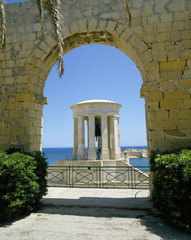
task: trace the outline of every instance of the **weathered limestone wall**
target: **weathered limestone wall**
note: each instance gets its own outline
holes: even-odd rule
[[[63,29],[65,44],[65,53],[83,44],[90,44],[97,43],[115,46],[131,58],[140,70],[143,80],[143,84],[140,95],[145,98],[148,146],[150,150],[158,150],[163,151],[186,147],[191,147],[191,22],[191,2],[187,0],[128,0],[132,16],[132,23],[131,28],[125,20],[125,12],[122,0],[62,0],[62,11],[65,18]],[[47,104],[47,99],[43,95],[45,81],[52,67],[56,62],[56,46],[49,16],[45,13],[46,22],[43,34],[41,30],[39,13],[34,0],[21,3],[7,4],[6,8],[7,14],[7,46],[4,52],[0,52],[0,149],[6,149],[10,147],[20,147],[25,151],[40,150],[42,139],[42,114],[43,104]],[[127,75],[127,85],[130,80]]]

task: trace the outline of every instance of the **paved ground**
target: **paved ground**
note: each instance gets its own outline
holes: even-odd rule
[[[162,240],[191,240],[191,234],[185,233],[169,225],[160,219],[152,216],[150,210],[141,210],[117,209],[110,206],[106,207],[99,201],[100,206],[96,207],[88,206],[79,206],[78,200],[82,198],[86,203],[92,199],[96,193],[97,199],[106,198],[98,194],[100,194],[112,198],[111,204],[113,204],[116,198],[119,204],[119,195],[123,196],[124,192],[114,190],[105,193],[95,189],[92,194],[90,189],[86,190],[75,189],[75,194],[70,191],[62,189],[66,195],[64,197],[58,189],[51,189],[47,197],[43,200],[45,205],[37,213],[33,213],[29,216],[4,224],[0,224],[0,240]],[[66,207],[65,205],[61,206],[60,201],[55,204],[58,199],[61,199],[63,203],[67,200],[67,206],[70,198],[70,200],[78,204],[74,207]],[[55,196],[56,200],[51,203],[55,205],[49,205],[51,202],[45,202],[47,198],[50,201]],[[138,192],[136,196],[143,194],[147,194]],[[132,197],[129,202],[133,201]],[[94,199],[94,205],[96,202]],[[82,194],[80,195],[80,190]],[[130,197],[130,192],[128,194]]]
[[[151,207],[149,197],[149,190],[129,189],[115,189],[81,188],[58,188],[50,187],[46,196],[41,202],[45,205],[51,205],[49,204],[65,206],[92,207],[110,207],[114,208],[133,209],[150,209]]]

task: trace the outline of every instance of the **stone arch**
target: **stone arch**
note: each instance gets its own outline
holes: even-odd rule
[[[98,43],[115,46],[131,58],[140,70],[143,81],[141,95],[145,99],[148,145],[149,151],[167,151],[184,147],[191,147],[191,72],[190,13],[191,7],[186,0],[179,1],[169,0],[165,2],[158,2],[154,0],[128,0],[132,15],[132,24],[130,28],[125,18],[125,10],[123,1],[115,0],[101,0],[97,1],[91,0],[63,0],[62,5],[62,11],[65,18],[63,28],[65,43],[65,52],[83,44],[89,44]],[[0,53],[1,68],[0,87],[0,108],[1,112],[0,119],[0,148],[18,147],[26,151],[41,150],[42,123],[42,109],[46,99],[43,95],[44,82],[52,66],[56,63],[55,42],[50,21],[45,11],[46,23],[42,34],[41,30],[39,14],[34,0],[29,1],[6,6],[8,30],[6,51]]]
[[[146,79],[146,75],[144,69],[144,67],[142,61],[134,49],[131,45],[132,44],[125,44],[125,42],[124,38],[123,38],[105,30],[101,30],[99,31],[85,31],[77,33],[72,34],[66,37],[64,41],[65,42],[64,53],[66,53],[78,47],[83,45],[96,44],[103,44],[109,46],[114,46],[124,53],[133,60],[136,65],[140,71],[143,79]],[[34,81],[35,83],[35,78],[38,82],[39,77],[37,78],[38,77],[40,73],[42,80],[41,84],[42,83],[39,87],[39,89],[41,89],[40,93],[42,94],[41,96],[37,96],[41,99],[41,103],[46,103],[46,98],[43,97],[43,95],[44,84],[51,69],[56,63],[57,61],[56,49],[56,45],[55,41],[53,41],[51,46],[48,51],[46,58],[40,63],[38,60],[38,67],[33,71]],[[34,60],[38,54],[38,50],[36,48],[28,60],[28,62],[29,66],[30,65],[32,61],[34,65]],[[42,129],[42,125],[38,127]],[[43,44],[44,39],[43,41],[39,44]],[[38,57],[41,59],[41,56]]]

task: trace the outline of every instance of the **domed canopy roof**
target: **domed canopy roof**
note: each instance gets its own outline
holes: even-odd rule
[[[108,114],[112,115],[115,114],[119,114],[119,109],[120,109],[122,105],[113,101],[97,99],[93,99],[95,100],[89,100],[83,101],[71,106],[71,108],[73,111],[74,115],[87,115],[98,114]]]
[[[92,100],[88,100],[77,103],[78,104],[91,103],[115,103],[117,102],[106,100],[98,99],[94,99]]]

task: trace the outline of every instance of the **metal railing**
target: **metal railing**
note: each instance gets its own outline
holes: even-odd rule
[[[135,167],[131,166],[52,166],[48,168],[48,173],[47,178],[48,182],[48,186],[78,187],[95,188],[117,188],[138,189],[149,189],[149,175],[146,173],[138,169],[139,166]],[[141,169],[148,169],[148,166],[140,166]]]

